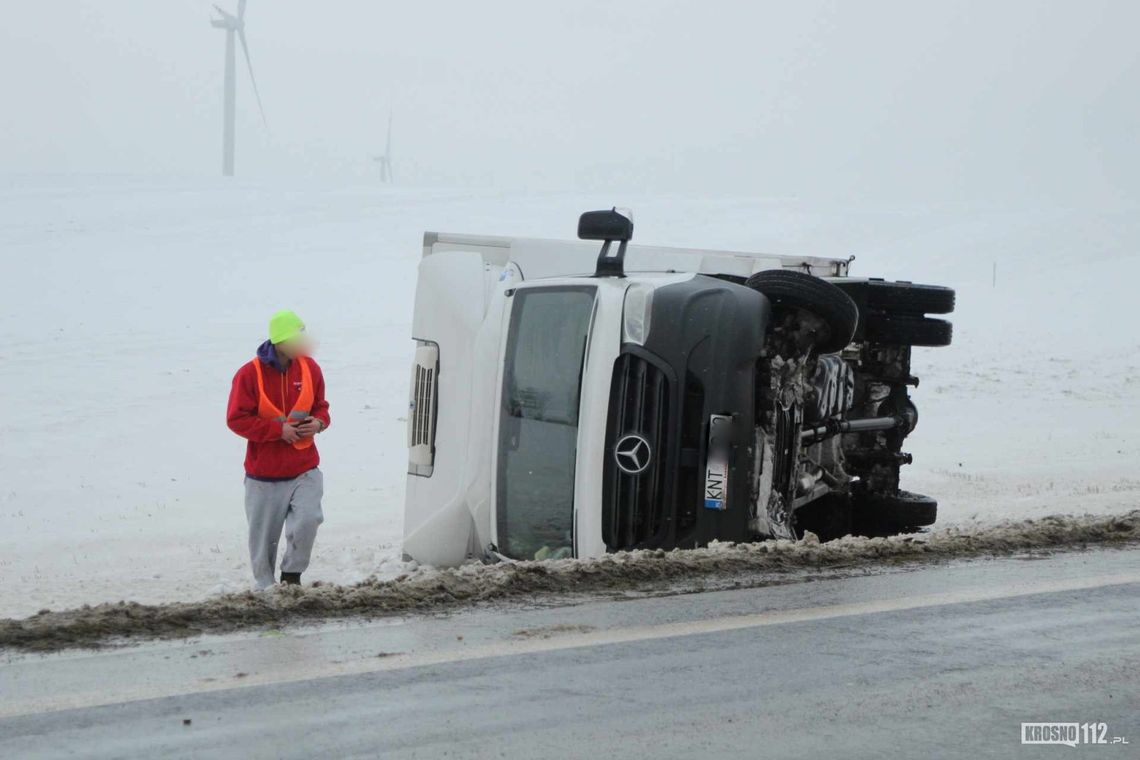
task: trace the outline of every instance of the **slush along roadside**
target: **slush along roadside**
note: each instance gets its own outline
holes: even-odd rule
[[[1040,550],[1068,550],[1096,546],[1120,546],[1140,542],[1140,509],[1121,515],[1054,516],[987,526],[941,529],[930,533],[879,538],[847,537],[822,544],[810,533],[801,541],[777,540],[746,544],[717,544],[701,549],[620,552],[589,560],[570,559],[494,564],[470,564],[446,570],[422,568],[392,580],[368,580],[352,586],[281,587],[268,592],[228,594],[197,602],[148,605],[130,602],[108,603],[60,611],[44,611],[28,618],[0,620],[0,649],[46,651],[129,643],[145,639],[178,638],[349,617],[366,619],[423,611],[437,612],[488,601],[506,601],[583,594],[662,591],[693,580],[740,579],[757,586],[780,581],[779,574],[791,571],[847,569],[889,563],[921,563]]]

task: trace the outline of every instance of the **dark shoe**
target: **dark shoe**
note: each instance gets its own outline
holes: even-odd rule
[[[301,585],[301,573],[297,573],[281,572],[281,583],[287,585]]]

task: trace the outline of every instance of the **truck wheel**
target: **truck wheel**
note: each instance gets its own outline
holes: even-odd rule
[[[952,324],[944,320],[897,314],[866,313],[863,329],[863,334],[866,341],[885,344],[937,347],[950,345],[952,338]]]
[[[822,354],[839,352],[850,343],[858,323],[859,312],[857,307],[850,297],[833,284],[815,276],[791,270],[766,270],[754,274],[744,282],[749,287],[765,295],[775,307],[789,307],[803,310],[818,317],[826,326],[825,332],[816,338],[816,348]]]
[[[937,520],[937,501],[931,497],[900,490],[895,494],[861,493],[856,498],[856,527],[858,532],[868,536],[891,535],[930,525]]]
[[[954,290],[948,287],[902,282],[891,282],[873,279],[865,280],[852,280],[839,279],[831,281],[863,308],[895,314],[920,316],[926,314],[947,314],[954,311],[956,298]]]

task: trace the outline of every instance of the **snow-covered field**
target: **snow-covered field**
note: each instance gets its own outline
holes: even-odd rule
[[[307,580],[349,582],[399,571],[409,322],[421,236],[425,229],[571,238],[579,212],[616,203],[634,207],[640,242],[857,257],[853,273],[949,284],[959,289],[955,346],[920,352],[915,369],[924,381],[914,395],[923,418],[908,447],[915,455],[907,486],[940,497],[942,524],[1064,512],[1118,512],[1140,505],[1140,337],[1132,292],[1140,277],[1140,223],[1136,205],[1063,207],[813,201],[798,199],[498,195],[469,191],[187,180],[25,177],[0,180],[0,249],[5,277],[0,322],[0,383],[6,408],[0,447],[0,618],[100,601],[192,599],[248,585],[241,486],[242,441],[225,429],[224,408],[231,375],[260,342],[270,312],[294,307],[320,339],[334,426],[320,441],[326,479],[325,522]]]

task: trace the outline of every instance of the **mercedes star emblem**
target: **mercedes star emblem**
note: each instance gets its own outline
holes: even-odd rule
[[[614,449],[614,458],[617,465],[622,472],[631,475],[639,474],[647,469],[652,460],[652,452],[649,442],[639,434],[627,434],[618,440]]]

